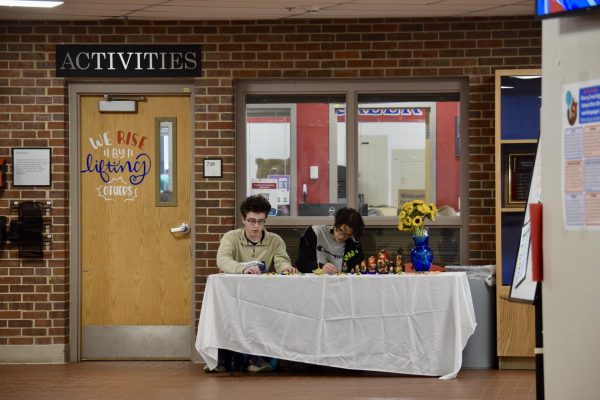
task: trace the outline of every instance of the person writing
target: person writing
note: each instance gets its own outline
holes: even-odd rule
[[[325,225],[314,225],[307,228],[300,239],[298,259],[295,266],[302,272],[309,273],[320,267],[326,274],[333,274],[339,272],[348,272],[359,267],[360,263],[364,258],[359,239],[362,235],[364,227],[363,219],[359,212],[354,209],[345,207],[340,209],[335,213],[333,226]]]
[[[274,271],[278,273],[286,272],[291,273],[298,273],[297,269],[291,265],[284,241],[279,235],[267,231],[264,226],[271,207],[270,203],[262,196],[257,195],[246,198],[242,203],[240,209],[243,221],[243,227],[229,231],[222,237],[217,254],[217,267],[225,273],[250,274],[257,274]],[[273,366],[262,357],[250,355],[248,359],[248,372],[268,372],[272,370]],[[226,370],[225,366],[231,358],[231,352],[220,349],[218,365],[213,371],[205,367],[205,372],[222,372]]]
[[[280,236],[265,229],[265,225],[268,213],[272,206],[263,196],[255,195],[247,198],[240,206],[243,222],[243,227],[229,231],[222,237],[217,254],[217,265],[219,269],[226,273],[260,274],[262,272],[281,272],[297,273],[298,271],[292,264],[287,252],[285,243]],[[264,262],[265,271],[261,271],[261,262]]]

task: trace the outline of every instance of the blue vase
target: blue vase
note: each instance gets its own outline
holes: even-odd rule
[[[429,271],[433,260],[433,252],[428,246],[429,236],[413,236],[415,247],[411,251],[411,261],[413,265],[415,271],[420,272]]]

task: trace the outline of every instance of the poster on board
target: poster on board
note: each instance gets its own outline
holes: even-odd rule
[[[563,167],[562,193],[563,197],[563,217],[566,230],[600,230],[600,80],[562,85],[562,101]]]
[[[527,203],[525,208],[523,224],[521,231],[520,242],[517,254],[511,287],[509,296],[509,300],[532,303],[534,302],[537,286],[537,282],[533,280],[533,269],[531,245],[531,220],[530,216],[529,205],[541,202],[542,191],[541,190],[541,147],[542,143],[540,135],[537,149],[529,191]]]

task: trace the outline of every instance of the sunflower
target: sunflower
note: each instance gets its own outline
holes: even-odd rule
[[[421,200],[413,200],[403,204],[398,216],[398,229],[402,231],[412,231],[414,236],[426,236],[427,233],[424,227],[425,218],[434,221],[437,213],[437,209],[433,203],[426,203]]]

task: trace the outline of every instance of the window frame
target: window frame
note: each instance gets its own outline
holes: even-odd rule
[[[343,95],[346,100],[346,148],[347,160],[346,181],[347,207],[358,208],[358,129],[357,110],[359,103],[359,95],[376,93],[383,95],[421,94],[430,95],[453,93],[459,95],[460,169],[460,216],[438,216],[435,221],[427,221],[427,225],[437,228],[448,227],[458,227],[460,231],[460,264],[468,264],[469,211],[468,182],[469,150],[468,145],[468,126],[469,82],[467,77],[441,78],[427,78],[375,79],[315,79],[239,80],[235,82],[236,160],[236,175],[235,179],[236,195],[236,211],[245,197],[247,185],[246,100],[249,95],[299,95]],[[303,227],[316,224],[332,224],[331,216],[305,216],[289,215],[269,218],[268,224],[277,228],[294,227]],[[397,225],[397,217],[374,217],[364,216],[366,228],[389,228]],[[290,184],[292,188],[296,188],[296,177],[292,176]],[[241,216],[236,212],[236,225],[241,225]],[[295,153],[290,160],[295,159]]]

